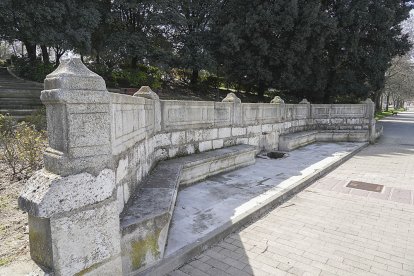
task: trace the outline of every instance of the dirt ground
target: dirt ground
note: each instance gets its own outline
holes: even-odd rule
[[[30,259],[29,250],[27,213],[21,211],[18,207],[17,200],[21,190],[23,187],[26,180],[11,180],[11,173],[5,164],[0,161],[0,267],[5,266],[16,261],[25,261]]]

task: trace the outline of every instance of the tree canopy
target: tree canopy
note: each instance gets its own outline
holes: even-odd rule
[[[24,43],[30,60],[36,59],[36,46],[40,47],[44,63],[49,61],[47,49],[54,48],[58,58],[66,49],[76,52],[98,64],[121,67],[136,68],[141,64],[156,66],[164,70],[179,69],[188,72],[191,85],[197,85],[201,71],[205,71],[238,89],[256,92],[261,100],[269,88],[288,99],[296,100],[305,97],[314,102],[356,102],[371,95],[378,105],[385,86],[386,74],[395,58],[406,54],[411,46],[408,35],[402,32],[401,23],[406,21],[412,8],[411,1],[405,0],[252,0],[248,1],[236,0],[84,0],[1,0],[0,5],[0,38],[9,41],[17,40]]]

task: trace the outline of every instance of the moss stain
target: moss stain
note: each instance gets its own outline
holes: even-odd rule
[[[7,258],[0,258],[0,267],[3,266],[4,266],[11,262],[11,258],[5,257]]]
[[[136,240],[131,243],[131,251],[130,258],[131,256],[132,266],[133,270],[136,270],[146,264],[145,259],[148,252],[156,259],[160,256],[160,252],[158,248],[158,240],[161,230],[157,230],[157,231],[146,236],[146,238],[142,240]]]
[[[33,259],[34,260],[44,265],[45,265],[49,264],[50,260],[48,259],[47,254],[45,251],[45,244],[46,242],[43,235],[37,232],[32,229],[30,229],[29,234],[30,248],[30,252]]]
[[[91,272],[97,268],[103,263],[101,262],[96,264],[95,264],[75,274],[75,276],[82,276],[90,272]]]

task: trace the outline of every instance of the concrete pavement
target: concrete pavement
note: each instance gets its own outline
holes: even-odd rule
[[[361,275],[414,275],[414,113],[406,112],[383,120],[384,135],[378,143],[365,149],[345,163],[261,219],[225,239],[170,275]],[[383,185],[384,189],[379,193],[345,187],[351,180]]]

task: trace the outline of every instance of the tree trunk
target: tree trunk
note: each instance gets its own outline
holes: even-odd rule
[[[55,64],[57,67],[60,63],[60,59],[63,55],[65,52],[65,51],[60,52],[58,51],[55,52],[56,60]]]
[[[259,83],[258,89],[257,94],[258,92],[258,102],[264,102],[264,94],[266,90],[267,89],[265,84],[263,83]]]
[[[383,96],[381,96],[380,99],[380,109],[382,109],[383,103]]]
[[[134,56],[131,61],[131,68],[136,69],[138,66],[137,67],[138,59],[136,56]]]
[[[46,46],[44,45],[39,46],[41,47],[43,62],[45,64],[49,64],[50,62],[50,60],[48,50]]]
[[[388,112],[389,110],[389,106],[388,108],[389,104],[389,99],[390,97],[388,93],[386,96],[386,107],[385,111]]]
[[[28,56],[29,60],[31,61],[35,61],[36,59],[36,44],[32,44],[28,42],[24,42]]]
[[[383,97],[384,97],[383,93],[383,89],[378,89],[380,90],[375,91],[374,95],[375,111],[376,112],[380,112],[382,111]]]
[[[197,69],[193,69],[192,72],[190,83],[192,85],[196,85],[198,82],[199,74],[199,70]]]

